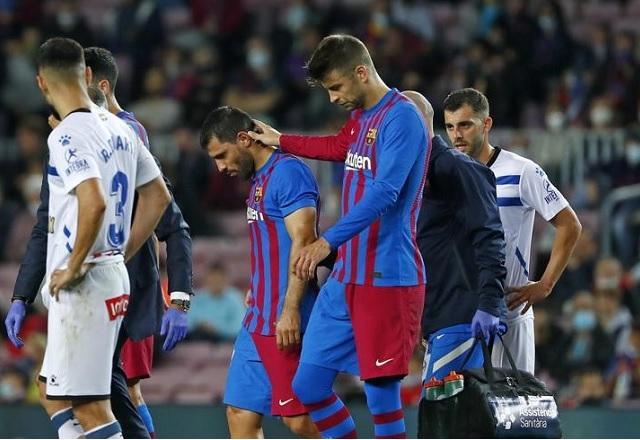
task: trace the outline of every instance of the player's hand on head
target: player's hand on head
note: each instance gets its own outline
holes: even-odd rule
[[[321,237],[312,243],[302,248],[298,254],[294,263],[294,274],[299,278],[307,281],[314,278],[318,264],[328,256],[331,252],[331,248],[329,244],[325,239]]]
[[[24,301],[19,299],[12,301],[12,302],[5,321],[5,325],[8,337],[12,344],[17,348],[21,348],[24,344],[23,340],[21,339],[19,335],[26,312],[26,305]]]
[[[284,350],[296,348],[301,342],[301,337],[300,330],[301,326],[300,321],[300,314],[297,308],[284,306],[276,326],[276,336],[277,346],[279,350]]]
[[[506,289],[507,297],[507,305],[510,311],[518,308],[521,304],[526,304],[521,313],[522,315],[526,313],[530,307],[546,298],[551,293],[551,289],[542,282],[539,281],[535,282],[530,282],[526,285],[517,287],[510,287]]]
[[[281,133],[276,130],[272,127],[265,123],[254,118],[254,122],[257,128],[253,131],[249,131],[248,134],[254,140],[268,146],[279,146]]]
[[[169,307],[166,311],[162,319],[160,335],[165,336],[165,340],[163,346],[163,350],[168,351],[172,350],[176,345],[186,337],[188,324],[187,313],[174,307]]]

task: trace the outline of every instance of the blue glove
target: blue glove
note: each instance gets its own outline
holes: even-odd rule
[[[26,306],[23,300],[16,299],[11,304],[9,311],[5,320],[5,325],[8,337],[14,346],[18,348],[23,347],[24,343],[18,335],[20,331],[26,312]]]
[[[163,350],[168,351],[172,350],[178,342],[182,341],[186,337],[187,331],[187,313],[170,307],[165,313],[162,320],[161,330],[160,334],[164,336],[166,335],[165,341],[163,345]]]
[[[477,310],[471,322],[471,332],[474,337],[484,337],[485,341],[488,343],[491,336],[495,335],[498,330],[499,322],[499,318],[481,310]]]

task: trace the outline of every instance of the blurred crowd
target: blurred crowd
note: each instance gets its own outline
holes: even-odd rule
[[[0,253],[0,315],[4,316],[19,263],[29,236],[38,204],[48,129],[46,120],[49,110],[36,87],[34,58],[41,41],[51,36],[70,36],[85,46],[98,45],[111,49],[121,70],[116,93],[121,104],[136,115],[149,131],[152,148],[173,184],[173,192],[192,229],[194,244],[243,235],[243,214],[227,216],[243,210],[247,185],[217,173],[198,145],[197,131],[208,110],[223,104],[237,106],[279,128],[308,132],[333,132],[344,120],[346,114],[330,105],[324,91],[307,86],[303,64],[323,36],[335,32],[349,32],[365,40],[383,79],[389,86],[420,91],[432,100],[436,111],[436,127],[442,127],[441,104],[448,91],[470,85],[488,94],[496,128],[539,129],[559,135],[574,129],[606,133],[613,129],[623,129],[623,150],[604,161],[590,162],[583,180],[561,188],[578,213],[585,229],[570,264],[548,301],[536,308],[537,371],[557,394],[563,406],[570,407],[640,399],[640,203],[633,200],[618,207],[613,220],[613,257],[605,255],[600,245],[603,220],[599,211],[605,196],[613,189],[640,183],[640,27],[640,1],[518,0],[82,0],[0,0]],[[191,343],[230,344],[240,325],[248,276],[234,274],[224,255],[201,257],[193,253],[199,272],[189,326]],[[46,324],[42,309],[34,305],[25,325],[26,348],[19,352],[11,348],[0,329],[0,401],[37,401],[33,378],[43,354]],[[550,253],[550,231],[538,224],[534,244],[536,268],[543,268]],[[420,385],[421,354],[419,346],[403,393],[407,403],[415,402]],[[532,132],[523,130],[518,135],[520,152],[536,159],[536,151],[526,147]],[[341,184],[338,166],[324,187],[329,198]],[[171,364],[171,353],[159,357],[158,369]],[[358,384],[345,380],[344,387],[358,396]]]

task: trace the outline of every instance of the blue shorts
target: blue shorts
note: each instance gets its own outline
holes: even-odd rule
[[[480,368],[483,364],[483,358],[481,344],[476,344],[473,353],[465,364],[463,364],[475,340],[471,333],[471,328],[470,324],[461,324],[444,328],[437,331],[430,335],[428,340],[423,367],[423,383],[434,377],[440,381],[453,370],[458,372],[464,369]]]
[[[312,311],[303,342],[300,362],[311,364],[359,376],[360,374],[355,344],[353,328],[346,299],[346,285],[330,277],[322,287]]]
[[[244,326],[240,331],[236,340],[230,365],[228,370],[223,403],[228,405],[266,415],[271,415],[272,399],[272,388],[265,368],[260,358],[251,336]]]

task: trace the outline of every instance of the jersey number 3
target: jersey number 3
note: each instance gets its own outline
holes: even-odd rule
[[[114,176],[111,182],[111,196],[116,197],[115,214],[115,222],[109,225],[108,238],[109,244],[114,247],[119,247],[124,244],[125,234],[125,217],[124,208],[127,201],[128,187],[128,177],[122,172],[118,171]]]

